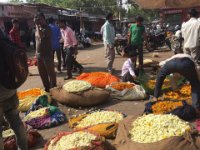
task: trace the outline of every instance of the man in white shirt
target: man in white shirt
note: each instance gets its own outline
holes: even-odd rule
[[[191,96],[192,94],[192,104],[198,114],[200,114],[200,82],[198,78],[198,74],[197,67],[193,60],[191,56],[187,54],[177,54],[170,58],[164,61],[162,61],[159,65],[163,68],[161,68],[156,80],[155,90],[154,91],[154,95],[156,99],[161,95],[161,91],[163,83],[167,75],[169,75],[172,73],[178,73],[183,76],[190,82],[192,89]]]
[[[121,74],[123,83],[124,82],[134,82],[134,81],[136,77],[136,73],[137,75],[138,71],[136,71],[135,66],[137,58],[137,53],[134,51],[132,51],[132,52],[127,55],[129,55],[129,59],[127,59],[124,63],[122,67],[122,72]]]
[[[188,21],[182,25],[182,30],[181,28],[182,36],[184,39],[184,53],[191,55],[195,62],[199,64],[200,64],[200,32],[200,21],[198,21],[198,12],[194,9],[192,9],[188,12],[190,20]]]

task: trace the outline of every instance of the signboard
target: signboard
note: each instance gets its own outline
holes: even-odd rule
[[[25,10],[23,6],[3,6],[2,16],[4,17],[17,18],[29,18],[33,17],[33,14],[30,13],[26,11]]]

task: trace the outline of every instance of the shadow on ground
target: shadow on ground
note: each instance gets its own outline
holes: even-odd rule
[[[104,46],[102,43],[98,43],[96,44],[90,46],[92,47],[87,48],[79,49],[77,49],[81,51],[88,50],[93,50],[101,48]]]

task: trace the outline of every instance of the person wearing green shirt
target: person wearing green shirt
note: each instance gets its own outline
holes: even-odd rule
[[[113,15],[114,14],[110,13],[106,16],[106,20],[107,20],[104,25],[103,24],[101,31],[102,29],[103,35],[103,39],[105,47],[106,55],[105,57],[107,58],[107,68],[109,73],[113,73],[113,65],[115,57],[115,51],[114,47],[115,39],[115,31],[114,27],[112,23]]]
[[[143,37],[146,40],[145,28],[142,23],[143,22],[143,18],[140,16],[139,15],[136,19],[136,23],[131,25],[129,31],[130,32],[129,37],[129,43],[131,46],[131,50],[136,51],[138,51],[139,57],[139,69],[143,69]]]

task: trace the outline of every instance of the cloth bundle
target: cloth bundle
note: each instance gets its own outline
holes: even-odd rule
[[[46,95],[42,95],[44,96],[39,97],[36,101],[27,112],[25,117],[24,119],[25,123],[31,126],[32,128],[37,129],[41,129],[53,127],[61,124],[65,122],[66,122],[66,117],[64,113],[60,111],[58,107],[52,106],[48,103],[48,98]]]

